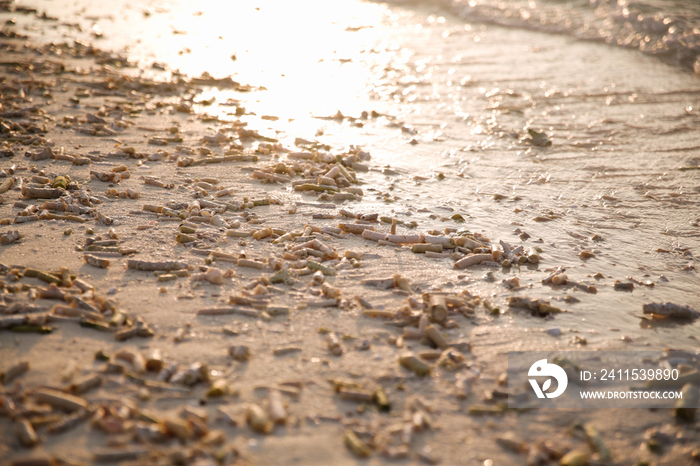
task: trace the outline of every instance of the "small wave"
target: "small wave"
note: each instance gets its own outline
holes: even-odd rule
[[[551,0],[443,0],[441,5],[467,21],[494,24],[507,27],[519,27],[549,33],[566,34],[585,40],[599,41],[628,48],[634,48],[700,74],[700,2],[689,0],[645,0],[634,2],[626,0],[574,0],[566,2]]]

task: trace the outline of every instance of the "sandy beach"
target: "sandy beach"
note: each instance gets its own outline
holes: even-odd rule
[[[681,375],[698,386],[698,279],[695,259],[700,244],[698,75],[637,51],[572,37],[468,21],[455,10],[419,5],[346,2],[331,7],[312,0],[297,7],[263,2],[221,7],[209,2],[150,2],[140,7],[118,1],[109,12],[90,2],[0,2],[0,97],[0,374],[0,461],[4,464],[302,464],[585,465],[589,464],[684,465],[700,461],[700,432],[688,409],[508,409],[508,351],[682,351]],[[651,311],[649,303],[672,303],[670,318]]]

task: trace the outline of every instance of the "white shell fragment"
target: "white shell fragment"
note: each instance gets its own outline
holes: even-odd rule
[[[224,275],[219,269],[214,268],[210,268],[205,272],[191,275],[192,282],[199,281],[207,281],[212,284],[219,285],[223,284],[225,280]]]

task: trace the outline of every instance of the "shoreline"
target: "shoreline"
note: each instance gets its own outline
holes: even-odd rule
[[[541,331],[542,322],[529,311],[507,306],[505,297],[518,291],[517,282],[497,296],[498,318],[482,303],[491,296],[477,292],[481,275],[504,268],[474,265],[455,272],[453,263],[470,256],[487,263],[507,255],[498,240],[516,249],[518,240],[465,233],[455,211],[435,212],[443,230],[406,227],[412,217],[395,214],[397,233],[413,241],[442,246],[428,252],[445,258],[426,258],[394,236],[378,204],[392,199],[392,191],[361,180],[392,173],[376,165],[362,149],[347,150],[309,141],[285,147],[251,126],[210,119],[192,109],[209,84],[232,86],[230,81],[155,83],[143,78],[128,78],[108,64],[71,74],[55,57],[42,63],[32,49],[10,55],[21,69],[3,67],[4,85],[24,92],[6,93],[2,113],[5,124],[31,120],[32,127],[15,129],[18,138],[37,138],[38,145],[9,144],[14,155],[3,160],[4,179],[17,179],[3,195],[2,218],[25,220],[1,227],[23,234],[16,243],[0,246],[5,282],[5,310],[20,302],[30,318],[46,314],[53,333],[43,335],[0,332],[4,361],[29,361],[29,370],[5,387],[4,396],[39,402],[36,386],[63,387],[99,375],[101,386],[85,391],[81,423],[62,434],[45,433],[51,419],[36,423],[42,441],[34,451],[16,448],[15,422],[1,418],[8,460],[46,452],[77,464],[120,454],[137,461],[193,461],[199,448],[209,460],[222,452],[225,461],[265,464],[284,458],[311,464],[354,464],[367,450],[374,462],[392,462],[405,454],[412,461],[442,460],[442,464],[455,464],[474,452],[469,461],[522,461],[524,457],[486,439],[513,434],[533,451],[549,439],[562,452],[585,448],[586,440],[567,426],[590,422],[603,432],[626,432],[608,445],[617,458],[642,458],[637,448],[648,426],[698,436],[682,425],[675,425],[668,410],[627,412],[610,423],[610,412],[520,413],[505,411],[482,417],[468,415],[469,406],[500,406],[482,394],[499,390],[498,378],[505,370],[504,351],[570,345]],[[451,298],[447,319],[432,320],[464,364],[454,373],[425,358],[435,372],[427,381],[402,368],[397,360],[406,349],[429,358],[442,355],[434,343],[405,338],[404,327],[421,331],[417,317],[431,308],[425,293]],[[372,444],[371,437],[389,435],[398,423],[410,426],[416,416],[430,418],[414,429],[408,450]],[[158,383],[159,373],[148,369],[147,365],[179,364],[180,376],[195,383]],[[536,284],[558,267],[545,252],[537,263],[531,250],[524,264],[536,271]],[[74,200],[42,214],[39,208],[51,199],[32,200],[30,187]],[[56,281],[72,281],[74,286],[53,288],[30,269],[59,273],[62,266],[70,269]],[[108,52],[66,47],[62,54],[83,54],[113,63],[123,59]],[[548,304],[568,311],[567,294],[578,286],[572,277],[570,285],[552,288],[559,299]],[[663,460],[688,460],[692,441],[672,446]],[[377,387],[385,391],[393,406],[388,415],[375,400]],[[383,236],[370,240],[342,229],[372,228]],[[260,434],[271,427],[264,418],[282,413],[271,435]],[[86,263],[85,255],[99,259],[111,261],[106,269]],[[296,187],[326,193],[297,199]],[[114,329],[135,333],[127,341],[116,342]],[[70,59],[67,68],[92,63],[93,58]],[[608,349],[630,348],[623,340],[599,345]],[[132,259],[157,272],[126,268]],[[94,357],[99,350],[111,356],[109,367]],[[371,304],[378,317],[371,316],[358,296]],[[31,111],[4,108],[14,101]],[[548,317],[547,326],[559,327],[558,317]],[[569,328],[566,337],[575,338],[581,329]],[[596,281],[580,280],[589,292]],[[166,261],[182,263],[170,266],[148,264]],[[327,380],[344,380],[336,390]],[[157,422],[142,420],[144,411]],[[37,409],[39,417],[54,414]],[[378,280],[371,288],[363,280]],[[517,295],[529,296],[527,286]]]

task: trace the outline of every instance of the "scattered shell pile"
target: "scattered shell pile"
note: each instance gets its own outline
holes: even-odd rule
[[[154,335],[154,329],[139,318],[130,317],[127,313],[119,309],[116,302],[98,294],[90,284],[79,278],[64,267],[57,271],[44,271],[28,267],[0,265],[0,271],[3,275],[0,281],[2,292],[0,306],[0,329],[18,333],[51,333],[55,328],[49,324],[64,322],[74,322],[83,327],[114,334],[115,341],[123,341],[136,337],[150,337]],[[47,286],[36,285],[36,281],[46,283]],[[47,301],[59,302],[53,305],[46,305]]]
[[[237,391],[228,384],[219,371],[212,370],[200,363],[184,366],[164,359],[159,349],[153,349],[144,354],[133,348],[124,348],[111,355],[100,350],[95,356],[95,367],[85,374],[75,375],[76,370],[64,376],[65,385],[61,387],[24,387],[18,384],[15,390],[5,392],[2,397],[2,414],[11,418],[15,423],[17,439],[23,447],[35,447],[46,432],[50,436],[59,435],[87,423],[89,429],[109,434],[109,440],[105,446],[93,449],[93,461],[100,463],[142,459],[161,464],[187,464],[198,458],[210,458],[223,465],[239,462],[241,456],[236,447],[226,441],[226,434],[215,425],[245,425],[246,408],[231,411],[228,405],[223,405],[217,409],[216,419],[210,419],[206,409],[186,406],[169,413],[154,413],[142,407],[141,402],[154,398],[180,396],[202,387],[203,400],[237,396]],[[280,390],[270,388],[270,404],[274,422],[284,422],[287,416]],[[6,385],[30,369],[29,362],[23,361],[7,369],[1,377]],[[267,418],[267,413],[258,406],[250,404],[247,413],[257,408],[258,416]],[[53,464],[51,458],[39,456],[33,464]],[[258,430],[256,422],[262,422],[248,414],[252,429]],[[132,397],[111,397],[107,394],[117,391]],[[282,390],[298,394],[298,389],[292,386]],[[24,464],[20,459],[13,464]]]
[[[192,299],[191,290],[220,287],[227,295],[215,306],[197,307],[196,314],[205,320],[233,316],[290,324],[300,312],[342,311],[387,330],[381,338],[391,346],[391,375],[367,383],[333,377],[327,396],[351,404],[362,417],[305,414],[296,405],[306,384],[295,380],[254,387],[250,398],[231,383],[228,369],[210,368],[205,361],[187,365],[163,357],[161,350],[120,347],[111,354],[98,352],[94,366],[61,386],[23,386],[20,377],[31,369],[28,360],[3,364],[2,383],[9,385],[0,396],[0,413],[14,422],[17,444],[30,448],[41,443],[42,434],[56,435],[81,426],[109,434],[104,446],[92,451],[95,462],[140,461],[167,464],[233,464],[246,459],[224,430],[233,427],[264,435],[326,422],[343,423],[343,443],[359,459],[379,455],[389,460],[415,459],[433,465],[441,456],[427,444],[438,429],[441,412],[420,396],[398,396],[408,386],[441,381],[449,386],[448,394],[471,416],[510,416],[504,401],[506,380],[479,382],[483,366],[471,353],[471,344],[452,331],[474,320],[482,307],[489,316],[506,313],[505,306],[467,291],[423,290],[398,273],[384,277],[365,277],[369,261],[385,257],[375,252],[410,251],[416,259],[459,271],[537,267],[546,261],[541,248],[494,241],[479,233],[455,228],[419,231],[417,221],[406,222],[363,208],[362,173],[372,169],[370,152],[357,147],[340,150],[300,138],[287,145],[254,129],[238,118],[248,113],[239,102],[231,102],[233,121],[198,113],[196,97],[204,86],[250,92],[251,86],[206,75],[190,80],[176,74],[168,83],[123,75],[115,67],[129,65],[125,58],[79,43],[40,46],[15,43],[3,47],[6,52],[35,53],[43,59],[8,64],[2,76],[0,119],[0,201],[14,212],[0,220],[9,230],[0,233],[0,248],[15,248],[28,241],[22,229],[41,221],[61,225],[67,237],[73,234],[72,226],[87,229],[77,249],[91,270],[120,268],[152,281],[165,294],[176,286],[187,289],[177,298]],[[125,312],[66,267],[53,271],[0,263],[0,331],[49,334],[60,321],[113,335],[117,342],[154,336],[153,327]],[[561,445],[545,440],[529,444],[513,433],[494,438],[503,449],[526,457],[527,464],[584,465],[594,458],[609,463],[611,455],[594,425],[584,425],[578,435],[589,447]],[[217,131],[192,140],[175,125],[162,130],[138,124],[139,115],[179,115],[217,125]],[[546,319],[565,311],[546,299],[522,296],[519,278],[511,277],[501,283],[512,294],[504,304]],[[332,361],[346,361],[351,351],[371,350],[371,340],[359,341],[335,329],[320,328],[324,349]],[[119,228],[129,224],[145,235],[164,231],[173,257],[161,258],[129,245]],[[372,306],[371,299],[345,291],[342,279],[361,277],[363,286],[399,297],[390,308]],[[597,293],[596,286],[571,279],[563,268],[550,268],[541,283],[547,288]],[[31,99],[49,104],[60,87],[49,79],[57,76],[71,93],[72,114],[57,120]],[[694,308],[671,303],[649,303],[643,307],[644,315],[692,321],[700,316]],[[67,149],[50,140],[56,128],[83,142],[114,140],[110,151]],[[234,344],[223,350],[233,368],[258,358],[247,344]],[[685,421],[694,419],[697,388],[689,385],[674,415]],[[101,65],[88,80],[85,71],[57,61],[60,57],[89,58]],[[253,187],[232,184],[215,174],[218,166],[243,171]],[[179,409],[155,413],[144,407],[147,400],[178,397]],[[274,358],[294,357],[304,349],[295,343],[276,345],[269,350]],[[530,130],[529,144],[546,147],[552,144],[546,134]],[[654,283],[630,280],[613,284],[615,290],[628,291]],[[118,137],[148,134],[141,148],[122,143]],[[172,338],[175,343],[185,342],[189,335],[183,327]],[[28,464],[52,464],[54,459],[35,457]],[[144,163],[154,168],[148,176],[138,174]],[[165,166],[176,175],[152,176]],[[540,223],[556,219],[555,214],[533,218]],[[483,384],[491,386],[486,396],[475,393]],[[596,254],[585,249],[580,259],[594,259]],[[206,407],[182,406],[195,399]],[[125,395],[117,398],[106,396],[113,389]],[[444,220],[465,221],[459,213]],[[80,105],[87,100],[91,105],[89,112]],[[227,336],[238,333],[224,326]],[[357,244],[373,251],[361,253]],[[567,295],[566,303],[579,301]]]

